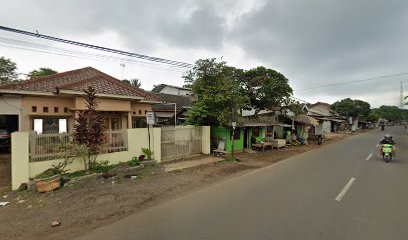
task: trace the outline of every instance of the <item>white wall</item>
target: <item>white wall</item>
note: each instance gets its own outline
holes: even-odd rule
[[[61,162],[61,159],[47,161],[29,162],[29,132],[14,132],[12,136],[12,189],[16,191],[21,184],[29,181],[29,178],[33,178],[47,169]],[[148,134],[148,128],[137,128],[135,129],[127,129],[128,133],[128,151],[101,154],[98,156],[98,160],[103,161],[108,160],[110,164],[129,161],[135,156],[143,155],[141,149],[149,147]],[[161,128],[150,128],[150,143],[151,149],[154,153],[153,157],[157,162],[161,163]],[[202,129],[202,154],[210,154],[210,127],[204,126]],[[73,163],[67,166],[70,173],[84,169],[84,162],[80,159],[76,159]],[[188,126],[184,127],[177,127],[180,128],[188,128]]]
[[[19,129],[21,129],[21,115],[22,109],[21,98],[20,96],[10,95],[3,95],[5,96],[0,96],[0,115],[18,115],[19,117]]]
[[[165,86],[160,92],[165,94],[178,95],[190,95],[194,93],[190,90],[179,89],[174,87],[169,86]]]

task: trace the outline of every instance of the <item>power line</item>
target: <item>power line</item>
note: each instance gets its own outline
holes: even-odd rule
[[[23,47],[13,46],[6,45],[0,44],[0,46],[8,48],[12,48],[22,50],[29,51],[38,52],[55,55],[71,57],[84,59],[93,60],[101,60],[114,62],[118,62],[122,63],[125,62],[131,65],[135,65],[141,67],[153,68],[154,69],[170,71],[179,72],[185,72],[180,69],[170,66],[151,66],[147,65],[153,63],[147,63],[128,59],[124,59],[112,57],[105,55],[106,57],[97,57],[92,56],[88,57],[84,56],[79,56],[74,54],[68,53],[59,52],[55,52],[47,50],[32,49]]]
[[[336,83],[330,84],[307,88],[294,90],[292,91],[303,91],[315,89],[329,87],[343,85],[351,84],[356,83],[367,81],[372,81],[386,78],[402,76],[408,75],[408,73],[399,73],[397,74],[387,75],[376,77],[364,79],[351,81],[347,82],[340,83]]]
[[[98,54],[87,52],[68,50],[70,49],[61,48],[30,42],[15,39],[7,38],[0,37],[0,42],[11,45],[16,46],[21,46],[31,48],[29,49],[19,47],[18,49],[33,51],[40,49],[50,51],[45,53],[55,54],[55,52],[62,53],[66,53],[71,54],[83,56],[88,56],[99,59],[108,60],[112,59],[122,62],[120,63],[126,62],[126,63],[130,62],[134,62],[139,64],[156,66],[172,68],[179,70],[184,69],[180,67],[174,66],[165,66],[159,63],[147,62],[139,60],[127,58],[123,58],[107,55]],[[15,46],[10,48],[16,48]],[[89,59],[88,57],[83,59]],[[8,45],[4,47],[9,47]],[[61,55],[60,53],[56,55]]]
[[[129,52],[100,46],[79,42],[50,36],[26,31],[2,26],[0,24],[0,30],[11,32],[15,33],[44,39],[56,42],[58,42],[78,46],[84,47],[97,50],[118,54],[137,58],[145,60],[164,64],[169,65],[181,67],[190,68],[194,65],[191,64],[167,59],[154,57],[146,55]]]

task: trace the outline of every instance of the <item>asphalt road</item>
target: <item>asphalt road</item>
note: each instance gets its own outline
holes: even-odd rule
[[[401,126],[387,128],[384,132],[377,130],[351,137],[338,143],[329,145],[231,180],[193,194],[180,198],[126,218],[109,226],[97,229],[79,239],[175,239],[179,240],[188,239],[291,239],[314,240],[319,239],[378,240],[408,239],[408,134]],[[398,154],[396,161],[387,164],[376,156],[375,145],[385,133],[391,133],[397,142]]]

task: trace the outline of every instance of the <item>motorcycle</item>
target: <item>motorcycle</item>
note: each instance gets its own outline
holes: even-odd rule
[[[323,136],[321,135],[317,135],[317,141],[318,145],[321,145],[323,140]]]
[[[386,163],[390,162],[392,158],[392,155],[393,145],[389,144],[382,144],[381,147],[382,154],[383,158]]]

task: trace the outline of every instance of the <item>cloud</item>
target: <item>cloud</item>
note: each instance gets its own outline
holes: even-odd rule
[[[261,65],[278,70],[288,77],[293,88],[299,89],[333,83],[349,81],[403,72],[407,72],[406,63],[408,59],[408,28],[408,2],[404,0],[319,1],[251,0],[202,1],[196,0],[107,1],[88,0],[55,1],[49,0],[35,1],[4,1],[0,10],[0,24],[30,31],[38,30],[43,33],[135,52],[192,63],[199,58],[222,57],[231,64],[246,69]],[[327,100],[351,96],[360,96],[374,101],[372,96],[398,92],[399,81],[404,79],[393,78],[389,79],[320,89],[312,91],[295,93],[300,97],[313,100],[318,96]],[[176,73],[127,65],[125,73],[142,79],[148,87],[160,82],[182,84],[181,73]],[[19,59],[18,66],[23,65],[25,69],[37,67],[38,63],[30,58],[23,58],[21,53],[7,49],[8,57]],[[120,78],[121,72],[120,64],[103,62],[94,65]],[[58,66],[76,66],[93,63],[86,60],[79,60],[75,62],[63,57],[52,57],[53,61],[59,61]],[[42,66],[53,65],[46,57],[42,57]]]

